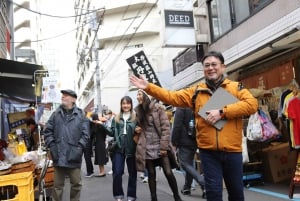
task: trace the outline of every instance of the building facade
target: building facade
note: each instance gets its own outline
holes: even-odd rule
[[[155,0],[145,1],[140,0],[134,1],[103,1],[96,3],[96,1],[78,1],[74,4],[76,8],[82,8],[77,10],[77,14],[86,12],[96,10],[95,14],[85,17],[81,16],[76,19],[76,23],[80,24],[85,23],[91,24],[77,31],[77,39],[78,43],[77,50],[78,60],[77,73],[78,71],[77,84],[81,107],[87,110],[95,110],[99,105],[110,108],[115,112],[119,111],[120,99],[125,95],[130,95],[135,102],[136,96],[136,92],[131,90],[129,81],[129,77],[131,70],[125,60],[142,50],[143,50],[163,86],[169,88],[173,88],[169,79],[172,75],[172,59],[181,51],[185,49],[181,47],[163,47],[161,39],[162,19],[160,2]],[[96,45],[93,44],[96,33]]]
[[[41,15],[33,12],[41,10],[40,5],[40,1],[18,0],[13,2],[14,10],[13,8],[14,14],[13,18],[14,22],[14,37],[15,59],[18,61],[26,62],[30,63],[39,64],[41,63],[41,58],[40,54],[42,53],[42,46],[39,40],[41,36],[42,29],[41,28]]]
[[[4,0],[0,2],[0,58],[10,58],[14,56],[14,49],[11,42],[13,35],[13,30],[12,11],[13,11],[11,2],[7,0]]]

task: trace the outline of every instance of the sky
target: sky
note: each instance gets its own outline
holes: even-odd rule
[[[43,16],[43,22],[42,26],[43,32],[43,38],[53,38],[48,40],[44,41],[44,47],[51,50],[50,52],[54,53],[52,63],[54,63],[56,68],[60,70],[60,76],[61,88],[65,89],[67,88],[75,90],[74,86],[76,62],[76,48],[75,50],[76,43],[75,36],[76,32],[75,17],[65,18],[59,18]],[[74,16],[74,0],[50,0],[42,0],[42,6],[40,12],[52,15],[59,16]],[[47,54],[45,55],[49,60],[49,56],[51,58],[52,56]],[[62,34],[62,36],[58,36]]]

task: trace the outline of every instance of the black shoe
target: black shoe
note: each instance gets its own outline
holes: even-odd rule
[[[191,191],[188,189],[182,189],[181,192],[183,195],[191,195]]]
[[[205,199],[206,197],[206,191],[204,185],[201,185],[202,194],[202,198]]]
[[[206,191],[204,189],[202,193],[202,198],[205,199],[206,199]]]

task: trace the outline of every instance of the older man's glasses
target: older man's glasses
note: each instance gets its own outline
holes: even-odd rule
[[[204,68],[209,68],[210,66],[214,68],[218,66],[218,65],[222,63],[204,63]]]

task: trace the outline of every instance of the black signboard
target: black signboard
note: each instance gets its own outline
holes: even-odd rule
[[[141,51],[130,57],[126,59],[126,60],[132,70],[135,75],[135,76],[139,77],[139,75],[143,75],[148,81],[159,86],[161,86],[161,85],[155,73],[144,52],[145,51]]]
[[[194,28],[193,13],[192,11],[179,11],[169,10],[165,10],[165,23],[167,27],[189,27]]]

